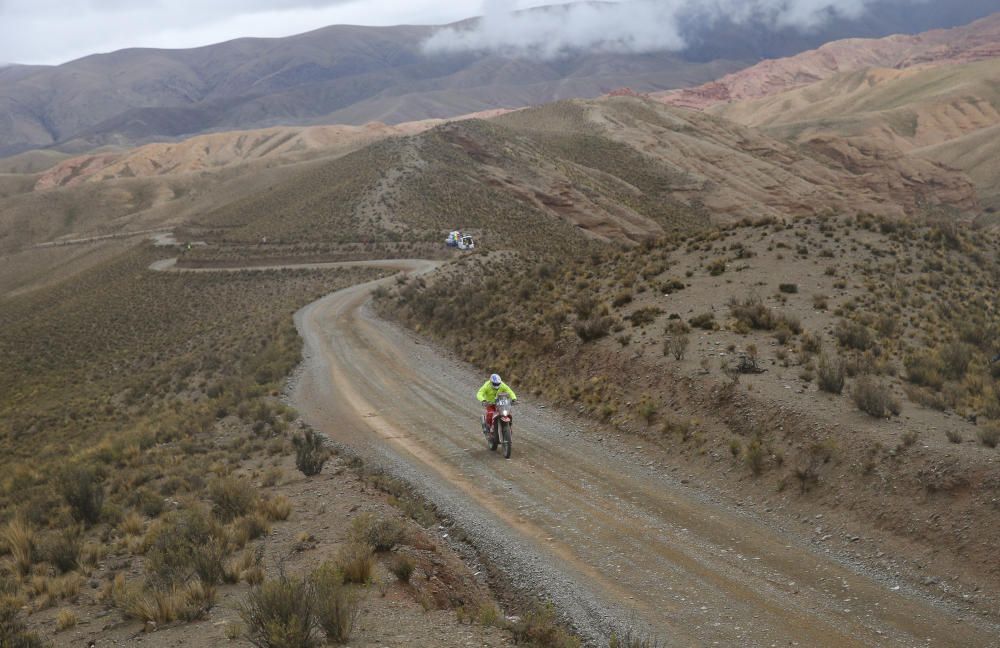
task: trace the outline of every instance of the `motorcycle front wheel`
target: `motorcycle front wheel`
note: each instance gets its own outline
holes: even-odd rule
[[[503,446],[503,454],[505,458],[510,459],[512,449],[511,428],[511,424],[501,422],[501,438]]]

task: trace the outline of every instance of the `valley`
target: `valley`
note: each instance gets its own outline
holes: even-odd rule
[[[243,39],[195,50],[126,50],[54,67],[0,67],[0,105],[19,105],[0,126],[0,258],[0,638],[28,646],[125,645],[405,645],[647,648],[678,645],[987,646],[1000,634],[1000,453],[998,169],[1000,26],[997,13],[957,27],[914,11],[933,31],[888,35],[897,18],[879,5],[866,32],[844,20],[776,45],[758,25],[713,24],[732,41],[649,54],[589,53],[554,61],[454,52],[431,63],[419,50],[431,27],[333,27],[286,39]],[[480,432],[475,389],[495,371],[519,393],[512,458],[490,451]],[[42,137],[21,91],[40,92],[49,79],[58,91],[37,100],[62,112]],[[476,239],[475,250],[447,249],[444,236],[456,228]],[[151,79],[167,79],[161,105],[144,98]],[[181,105],[166,96],[179,90],[198,100]],[[100,115],[74,108],[82,95]]]

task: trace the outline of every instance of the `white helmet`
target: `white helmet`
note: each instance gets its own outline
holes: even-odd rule
[[[501,377],[495,373],[490,376],[490,381],[494,388],[498,388],[502,383]]]

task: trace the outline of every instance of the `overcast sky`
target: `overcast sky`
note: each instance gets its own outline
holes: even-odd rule
[[[456,51],[487,48],[540,56],[557,55],[561,48],[598,46],[621,51],[645,51],[682,48],[684,36],[677,30],[675,17],[682,11],[729,18],[765,15],[777,23],[813,27],[832,11],[847,16],[857,16],[872,0],[633,0],[625,4],[578,5],[562,16],[512,16],[511,11],[549,4],[570,4],[567,0],[0,0],[0,62],[55,64],[97,52],[107,52],[128,47],[189,48],[246,36],[286,36],[334,24],[386,25],[407,24],[443,24],[482,14],[487,17],[476,31],[442,31],[427,44],[427,51]],[[897,0],[901,2],[918,2],[927,0]]]
[[[55,64],[97,52],[106,52],[133,46],[172,48],[184,48],[210,44],[244,36],[286,36],[333,24],[387,25],[404,24],[443,24],[482,14],[483,0],[0,0],[0,62]],[[561,4],[567,1],[512,0],[504,3],[515,9],[550,4]]]

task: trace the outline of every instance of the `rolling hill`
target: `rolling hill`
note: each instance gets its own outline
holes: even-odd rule
[[[853,19],[835,18],[808,32],[763,21],[738,23],[692,17],[680,24],[690,47],[677,53],[616,54],[592,49],[564,53],[559,59],[516,58],[486,51],[428,56],[421,46],[439,27],[425,26],[372,27],[334,26],[291,37],[272,39],[249,38],[188,50],[130,49],[87,57],[58,66],[13,66],[0,69],[0,156],[51,146],[76,154],[106,145],[124,146],[175,139],[211,131],[325,123],[362,124],[375,120],[390,123],[449,117],[488,109],[534,105],[560,99],[596,96],[625,85],[643,93],[695,85],[741,68],[764,57],[787,56],[844,36],[877,36],[960,24],[988,13],[992,4],[986,0],[961,0],[945,8],[929,3],[909,7],[893,0],[869,4],[867,14]],[[474,20],[453,27],[472,28]]]

